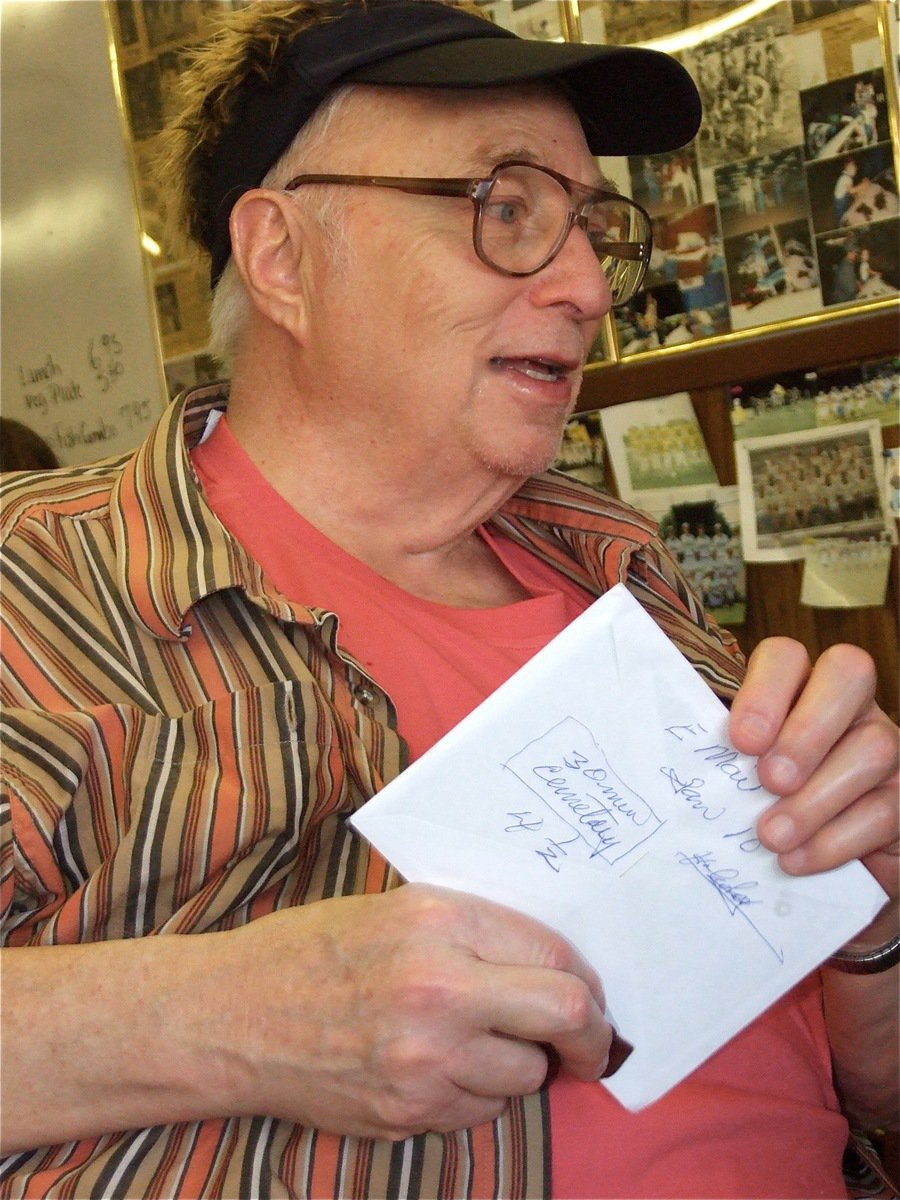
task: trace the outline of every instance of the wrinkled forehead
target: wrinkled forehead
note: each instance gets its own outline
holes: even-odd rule
[[[499,162],[514,158],[552,166],[587,183],[600,183],[598,166],[588,147],[581,124],[563,89],[550,82],[484,88],[454,89],[351,84],[341,109],[329,126],[325,145],[316,149],[318,159],[325,153],[329,170],[333,169],[410,174],[463,175],[487,173]],[[324,169],[319,161],[315,169]]]

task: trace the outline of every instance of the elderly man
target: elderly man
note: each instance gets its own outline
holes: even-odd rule
[[[431,0],[250,5],[195,69],[169,163],[192,229],[212,258],[218,350],[230,360],[230,389],[207,386],[174,402],[144,446],[127,459],[9,482],[5,525],[5,742],[4,1195],[212,1197],[838,1196],[846,1126],[831,1077],[854,1120],[881,1122],[892,1107],[897,906],[894,901],[838,960],[808,979],[655,1106],[630,1115],[595,1080],[614,1065],[601,981],[566,941],[527,917],[468,895],[398,883],[345,818],[615,582],[624,582],[732,707],[731,735],[780,799],[760,820],[759,835],[790,873],[816,872],[858,856],[897,897],[896,731],[874,704],[872,660],[853,647],[834,648],[812,668],[799,644],[764,643],[745,673],[733,641],[708,622],[650,523],[621,504],[544,470],[553,458],[601,318],[638,289],[650,248],[646,215],[605,187],[594,155],[668,151],[693,136],[698,118],[695,89],[674,60],[640,50],[523,42],[476,16]]]

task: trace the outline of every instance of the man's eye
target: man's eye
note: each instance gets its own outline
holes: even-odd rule
[[[521,200],[506,198],[492,201],[488,208],[489,216],[503,224],[512,225],[522,221],[527,215],[527,207]]]

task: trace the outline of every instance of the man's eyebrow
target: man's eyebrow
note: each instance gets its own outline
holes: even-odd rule
[[[530,162],[536,165],[542,165],[539,156],[533,151],[521,145],[502,145],[492,144],[478,147],[469,161],[475,171],[485,170],[489,171],[502,162],[513,160]]]
[[[521,145],[515,146],[494,146],[477,149],[469,162],[474,173],[482,171],[488,172],[500,163],[506,161],[525,161],[540,166],[547,165],[540,156],[533,151]],[[587,185],[598,189],[621,195],[621,189],[616,183],[607,177],[597,164],[598,174],[596,180]]]

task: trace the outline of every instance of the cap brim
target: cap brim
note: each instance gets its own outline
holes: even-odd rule
[[[404,51],[352,71],[342,81],[389,85],[458,88],[494,87],[533,81],[556,81],[564,90],[582,124],[590,151],[596,155],[632,155],[664,152],[682,147],[696,135],[702,113],[699,95],[688,71],[669,55],[639,47],[529,41],[516,38],[474,37]]]

